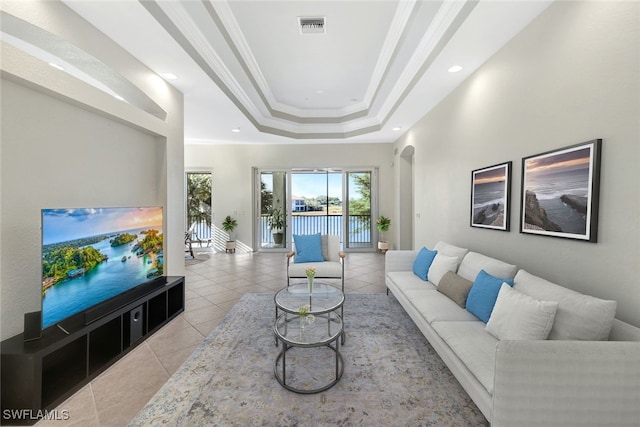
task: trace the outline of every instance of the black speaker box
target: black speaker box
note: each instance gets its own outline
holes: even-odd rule
[[[24,313],[24,341],[30,341],[39,339],[41,336],[41,331],[42,313],[43,312],[39,311],[34,312]]]
[[[141,338],[142,338],[144,329],[143,326],[144,323],[143,318],[143,305],[135,308],[129,312],[129,323],[130,327],[129,342],[130,345],[134,343]]]

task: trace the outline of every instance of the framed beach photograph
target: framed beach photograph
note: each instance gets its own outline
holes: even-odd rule
[[[510,227],[510,211],[509,206],[510,195],[512,162],[508,162],[472,171],[471,194],[471,226],[505,231],[509,231]]]
[[[522,159],[522,182],[520,232],[524,233],[581,240],[589,242],[597,242],[597,227],[601,153],[601,138],[591,141],[528,157]]]

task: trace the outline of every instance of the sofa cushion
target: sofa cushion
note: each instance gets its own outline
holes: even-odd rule
[[[296,254],[294,263],[323,262],[324,258],[322,252],[321,233],[309,235],[292,235],[295,243]]]
[[[421,314],[428,323],[436,321],[478,321],[472,314],[465,310],[460,308],[456,303],[441,293],[435,290],[429,290],[424,289],[420,290],[407,290],[404,294],[411,303]]]
[[[472,288],[473,282],[462,277],[452,272],[447,272],[442,278],[437,288],[437,290],[447,296],[462,308],[466,308],[466,302],[469,290]]]
[[[494,389],[495,359],[496,347],[498,340],[486,331],[484,322],[477,321],[457,321],[433,322],[431,326],[445,342],[456,354],[469,370],[491,395]]]
[[[466,309],[472,313],[485,323],[487,323],[489,319],[497,298],[502,283],[506,283],[511,286],[514,284],[513,280],[495,277],[482,270],[476,277],[467,297]]]
[[[435,257],[429,269],[428,274],[428,278],[430,282],[437,286],[444,275],[449,271],[454,272],[456,271],[458,265],[459,259],[458,257],[449,256],[438,253]]]
[[[445,242],[439,241],[434,248],[437,252],[447,256],[454,257],[458,257],[458,266],[468,252],[468,249],[455,246]],[[457,265],[455,271],[453,272],[457,272]]]
[[[386,274],[386,281],[391,281],[400,291],[405,292],[412,289],[423,290],[427,289],[430,290],[436,290],[436,287],[432,283],[423,281],[418,277],[411,271],[397,271],[395,272],[390,272]]]
[[[423,247],[419,252],[414,261],[413,266],[413,273],[424,281],[428,280],[427,274],[430,267],[438,251],[433,251]]]
[[[554,340],[607,340],[613,323],[617,306],[617,301],[605,300],[582,294],[558,285],[524,271],[520,270],[515,277],[514,289],[536,298],[549,301],[555,301],[559,303],[553,326],[548,338]]]
[[[457,272],[458,275],[468,280],[474,281],[480,271],[484,270],[488,273],[496,277],[510,279],[514,278],[518,268],[516,266],[484,255],[476,252],[468,252],[464,257],[461,262]]]
[[[541,301],[518,291],[503,283],[501,287],[494,307],[486,327],[487,331],[500,340],[546,340],[552,327],[558,305],[556,301]]]

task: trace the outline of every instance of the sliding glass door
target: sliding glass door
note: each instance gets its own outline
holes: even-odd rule
[[[289,247],[287,234],[288,202],[288,173],[285,171],[261,171],[257,173],[259,189],[257,200],[259,214],[257,227],[258,233],[257,240],[261,249],[281,249]]]
[[[292,201],[291,224],[292,234],[313,234],[318,233],[325,234],[342,235],[342,173],[323,169],[312,170],[294,169],[291,174]]]
[[[325,168],[305,169],[299,167],[286,170],[256,170],[256,245],[261,250],[291,250],[292,235],[317,233],[339,235],[344,249],[365,249],[374,248],[371,228],[373,208],[377,199],[372,184],[375,180],[377,170],[373,168],[353,170]]]
[[[209,242],[213,239],[212,230],[212,176],[211,172],[187,172],[185,181],[186,183],[186,233],[190,234],[190,238],[195,241],[205,241]]]
[[[372,239],[372,175],[372,171],[353,171],[346,173],[347,206],[345,215],[347,227],[346,232],[347,239],[345,243],[345,247],[350,248],[373,248]]]

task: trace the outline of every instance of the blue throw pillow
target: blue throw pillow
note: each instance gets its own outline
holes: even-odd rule
[[[294,263],[319,262],[323,262],[324,260],[322,253],[321,233],[310,235],[293,235],[296,250],[296,254]]]
[[[413,266],[413,273],[419,277],[424,281],[428,280],[427,274],[430,267],[438,251],[430,250],[425,247],[423,247],[419,252],[414,261]]]
[[[469,292],[466,303],[466,309],[485,323],[487,323],[490,317],[497,299],[498,294],[501,287],[502,283],[506,283],[513,288],[514,282],[512,279],[501,279],[488,274],[485,270],[481,270],[478,274]]]

